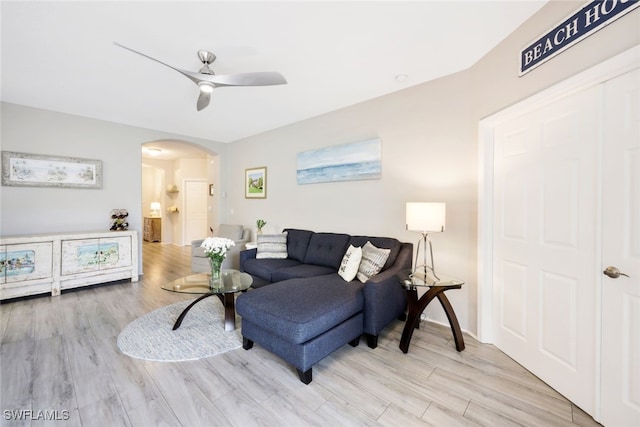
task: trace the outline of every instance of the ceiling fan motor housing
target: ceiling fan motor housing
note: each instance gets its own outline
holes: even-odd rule
[[[216,55],[208,51],[204,50],[199,50],[198,52],[198,56],[201,62],[205,64],[209,64],[213,63],[216,59]]]

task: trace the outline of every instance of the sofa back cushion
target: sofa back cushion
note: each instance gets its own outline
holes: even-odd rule
[[[243,225],[224,224],[220,224],[218,231],[216,235],[217,237],[221,237],[230,239],[234,241],[238,241],[242,239],[243,235]]]
[[[350,244],[357,247],[363,247],[369,240],[376,248],[390,249],[390,252],[386,262],[381,271],[383,271],[393,265],[400,251],[401,246],[401,242],[394,238],[384,237],[353,236],[352,236],[349,243]]]
[[[333,268],[337,271],[349,244],[350,236],[346,234],[330,233],[313,233],[310,240],[305,257],[304,263],[329,267]]]
[[[295,229],[286,229],[283,231],[287,232],[287,249],[289,258],[300,262],[304,262],[305,257],[311,236],[314,234],[312,231]]]

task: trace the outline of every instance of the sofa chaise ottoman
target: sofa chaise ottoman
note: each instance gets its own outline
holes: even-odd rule
[[[259,254],[261,246],[240,253],[240,270],[252,275],[255,288],[239,296],[236,303],[237,312],[242,318],[243,347],[248,350],[256,343],[287,361],[297,369],[301,381],[306,384],[312,382],[312,366],[345,344],[357,345],[360,337],[364,334],[370,347],[375,349],[379,332],[392,321],[404,316],[406,305],[405,292],[395,277],[397,273],[411,267],[413,245],[392,238],[359,236],[335,233],[317,233],[307,230],[287,229],[280,237],[284,243],[286,255],[273,258],[262,258]],[[379,271],[369,277],[359,275],[360,279],[347,280],[338,272],[344,265],[348,250],[366,247],[387,255],[377,260]],[[366,254],[358,267],[371,262]]]

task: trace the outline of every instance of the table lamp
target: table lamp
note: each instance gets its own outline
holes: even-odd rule
[[[152,202],[150,205],[150,213],[151,217],[160,217],[160,214],[161,206],[160,202]]]
[[[436,280],[440,280],[435,271],[433,256],[432,244],[428,234],[441,231],[442,233],[445,229],[446,203],[440,202],[408,202],[406,205],[406,226],[407,230],[420,233],[422,237],[418,242],[416,253],[413,274],[424,274],[423,279],[426,284],[427,280],[427,270],[431,271]],[[421,242],[423,246],[423,264],[419,266],[418,259]],[[429,252],[431,265],[427,265],[427,243]]]

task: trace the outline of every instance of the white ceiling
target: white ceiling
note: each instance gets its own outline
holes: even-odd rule
[[[295,1],[159,2],[154,1],[132,2],[7,2],[1,2],[1,95],[2,101],[224,142],[230,142],[396,91],[465,69],[471,66],[545,4],[548,0],[366,2],[362,1],[318,2]],[[201,49],[213,51],[219,57],[212,67],[217,74],[262,71],[279,71],[288,79],[288,85],[261,87],[231,87],[215,89],[209,108],[196,112],[197,86],[174,70],[115,46],[114,40],[179,68],[196,71],[201,67],[196,52]],[[403,74],[408,77],[399,83],[395,77]]]
[[[190,144],[182,141],[168,140],[163,140],[159,141],[155,141],[143,144],[141,148],[141,155],[143,159],[164,160],[187,159],[205,159],[207,156],[207,152],[203,151],[202,147]]]

